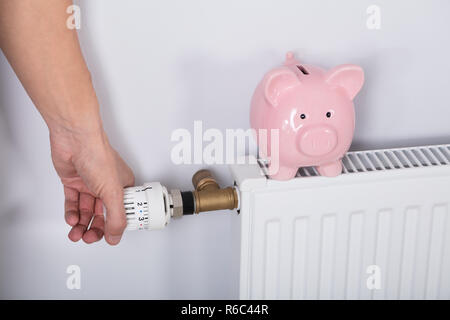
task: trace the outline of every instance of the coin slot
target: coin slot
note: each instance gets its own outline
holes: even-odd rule
[[[297,68],[305,75],[309,75],[309,73],[302,65],[298,65]]]

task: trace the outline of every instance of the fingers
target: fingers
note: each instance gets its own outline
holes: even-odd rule
[[[123,233],[126,227],[126,217],[123,202],[123,187],[134,185],[134,176],[132,171],[119,155],[111,148],[102,148],[91,150],[89,154],[89,158],[86,160],[86,154],[80,154],[72,160],[75,168],[79,176],[79,181],[74,178],[63,178],[72,180],[66,182],[73,184],[79,193],[70,194],[72,200],[67,202],[67,216],[66,220],[73,227],[69,234],[69,238],[73,241],[78,241],[82,238],[85,243],[92,243],[101,239],[104,234],[106,242],[112,245],[117,245],[120,241]],[[103,217],[103,203],[106,209],[106,217]],[[106,147],[110,146],[106,143]]]
[[[105,235],[105,240],[111,245],[117,245],[120,241],[123,233],[126,227],[126,218],[125,211],[123,203],[123,190],[122,186],[118,183],[112,185],[108,185],[106,189],[102,193],[101,197],[104,204],[106,208],[106,212]]]
[[[75,242],[79,241],[83,236],[86,231],[94,213],[95,198],[91,195],[87,193],[80,193],[79,200],[79,221],[72,229],[69,233],[69,239]]]
[[[65,202],[65,222],[71,226],[75,226],[78,223],[79,219],[79,193],[77,190],[64,186]]]
[[[103,204],[101,200],[97,198],[95,201],[94,212],[93,219],[91,224],[89,230],[85,232],[82,238],[84,242],[88,243],[89,244],[95,242],[96,242],[102,239],[104,232],[104,221],[103,208]]]

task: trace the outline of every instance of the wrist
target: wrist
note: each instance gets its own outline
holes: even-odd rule
[[[50,132],[67,132],[65,131],[74,132],[83,132],[81,133],[91,132],[95,133],[102,130],[102,123],[100,115],[98,103],[86,104],[81,103],[72,105],[66,104],[56,112],[54,112],[47,114],[43,113],[43,117],[48,127]]]
[[[36,101],[36,105],[41,113],[50,131],[51,132],[57,132],[90,133],[95,134],[102,131],[102,125],[98,100],[93,86],[90,74],[87,69],[81,68],[81,71],[69,77],[51,79],[47,85],[48,91],[48,96],[42,101]]]
[[[61,148],[71,152],[69,153],[76,153],[84,148],[90,149],[95,148],[101,149],[101,148],[109,145],[109,143],[101,122],[100,117],[97,119],[91,119],[87,121],[60,120],[47,122],[49,130],[50,139],[52,146],[57,145]]]

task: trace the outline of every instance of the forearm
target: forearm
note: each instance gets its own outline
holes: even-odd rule
[[[102,132],[98,103],[88,70],[82,55],[78,40],[76,31],[67,28],[66,23],[68,16],[66,9],[73,2],[69,0],[0,0],[0,46],[29,95],[46,122],[51,132],[67,131],[76,132]]]

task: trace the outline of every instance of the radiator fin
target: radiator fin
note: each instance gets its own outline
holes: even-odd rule
[[[307,262],[307,258],[306,254],[308,246],[308,224],[309,222],[307,217],[298,218],[294,221],[293,244],[293,250],[292,254],[293,258],[292,281],[293,285],[291,292],[292,299],[306,299],[306,285],[307,271],[306,266]]]
[[[435,205],[432,211],[431,234],[429,257],[429,264],[427,272],[427,279],[425,297],[427,299],[437,299],[439,295],[441,280],[443,270],[442,269],[444,241],[445,237],[445,226],[447,218],[448,209],[446,205]],[[444,271],[448,273],[448,270]]]
[[[400,285],[399,283],[399,299],[412,299],[411,292],[413,292],[413,286],[412,286],[415,275],[415,267],[417,240],[420,210],[418,206],[406,208],[404,218],[405,220],[402,240],[403,246],[401,256]]]
[[[347,174],[365,172],[393,170],[422,167],[450,165],[450,145],[437,145],[432,146],[405,148],[390,149],[366,151],[359,151],[349,152],[342,158],[343,168],[343,174]],[[306,177],[318,176],[319,174],[315,167],[303,167],[298,170],[297,176]],[[266,166],[268,162],[261,162],[261,164]]]
[[[388,209],[383,209],[378,212],[377,217],[377,232],[376,236],[374,265],[378,266],[380,270],[384,270],[383,278],[381,276],[380,287],[387,290],[371,290],[372,298],[377,299],[382,299],[386,298],[385,295],[388,291],[388,284],[387,279],[389,275],[386,271],[389,270],[389,258],[391,253],[392,245],[392,241],[391,237],[392,231],[392,210]],[[390,282],[389,285],[393,285]]]
[[[266,225],[266,229],[265,240],[266,238],[265,249],[266,249],[264,267],[265,265],[264,295],[264,299],[279,299],[279,287],[278,289],[279,281],[280,251],[280,221],[269,221]]]
[[[357,212],[350,215],[349,226],[349,234],[348,249],[347,273],[346,278],[347,280],[345,293],[346,295],[346,299],[357,299],[360,295],[360,286],[362,278],[363,250],[364,239],[363,236],[364,214],[363,212]]]
[[[333,289],[335,264],[336,244],[336,215],[326,215],[322,217],[321,232],[320,264],[319,285],[319,298],[328,300],[333,298]]]

